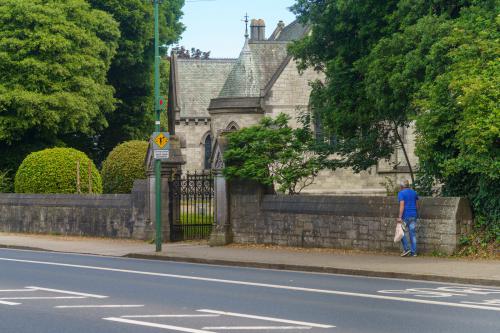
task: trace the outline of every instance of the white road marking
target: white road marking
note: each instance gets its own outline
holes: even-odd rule
[[[301,330],[307,330],[311,329],[311,327],[299,326],[229,326],[225,327],[224,326],[220,327],[203,327],[204,331],[205,329],[210,330],[210,329],[215,330],[292,330],[296,329]]]
[[[381,295],[339,291],[335,290],[327,290],[288,286],[249,282],[244,281],[219,279],[180,275],[141,271],[120,269],[94,266],[90,266],[40,261],[25,260],[6,258],[0,258],[1,261],[6,261],[45,265],[76,268],[123,273],[174,278],[201,281],[212,282],[236,285],[240,285],[296,291],[336,295],[376,299],[388,300],[413,303],[436,305],[464,308],[485,310],[498,311],[500,312],[500,308],[495,307],[466,304],[428,300],[388,296]]]
[[[54,297],[48,296],[42,296],[38,297],[6,297],[0,298],[0,300],[42,300],[61,299],[84,299],[87,297],[75,296],[52,296]]]
[[[54,308],[62,308],[60,309],[69,308],[133,308],[144,307],[144,305],[69,305],[67,306],[54,306]]]
[[[1,301],[0,299],[0,304],[14,306],[22,304],[20,303],[11,302],[5,301]]]
[[[397,281],[410,282],[414,283],[419,282],[424,284],[458,286],[462,287],[465,283],[442,282],[416,279],[402,278],[393,278],[374,276],[366,276],[351,274],[317,272],[311,272],[289,269],[258,268],[254,267],[243,266],[239,269],[246,270],[268,271],[283,272],[292,272],[296,274],[311,275],[322,275],[331,276],[350,277],[358,279],[369,279],[380,280]],[[96,254],[92,254],[58,251],[51,251],[49,252],[70,256],[96,257],[97,258],[113,258],[114,260],[127,261],[142,261],[149,262],[156,261],[158,260],[151,259],[127,257],[118,257],[110,255]],[[34,250],[20,249],[4,248],[0,247],[0,252],[4,251],[19,252],[31,252],[35,253],[46,254],[47,250]],[[190,266],[206,266],[209,264],[186,262],[176,262],[176,264]],[[219,264],[210,264],[211,267],[218,267],[227,268],[227,265]],[[484,287],[480,285],[466,284],[470,286]]]
[[[122,318],[188,318],[209,317],[219,317],[219,315],[211,314],[192,315],[192,314],[187,315],[185,314],[180,314],[178,315],[131,315],[119,316]]]
[[[299,321],[289,320],[277,318],[260,316],[228,312],[220,311],[205,309],[200,309],[199,312],[203,312],[207,313],[218,314],[226,316],[238,317],[245,318],[261,320],[267,321],[284,323],[298,325],[314,327],[319,328],[332,328],[336,326],[321,324],[314,323]]]
[[[81,296],[93,298],[100,298],[98,299],[108,298],[108,296],[99,295],[86,293],[77,292],[64,290],[54,289],[45,288],[34,286],[29,286],[25,288],[29,288],[34,290],[51,292],[58,293]]]
[[[36,290],[34,289],[7,289],[3,290],[0,290],[0,292],[31,292]]]
[[[105,320],[124,323],[135,325],[150,327],[159,328],[167,330],[171,330],[183,332],[194,333],[214,333],[216,332],[205,330],[195,329],[183,327],[169,325],[159,324],[147,322],[132,320],[123,318],[109,317],[107,318],[102,318]]]

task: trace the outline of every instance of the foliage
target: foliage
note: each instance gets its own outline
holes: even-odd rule
[[[426,51],[433,35],[439,35],[442,31],[433,31],[434,23],[441,16],[451,17],[457,14],[461,7],[467,5],[469,1],[429,1],[391,0],[387,1],[367,0],[353,2],[349,0],[298,0],[292,8],[301,21],[312,26],[312,34],[290,46],[290,50],[299,62],[299,68],[313,67],[324,71],[326,79],[313,85],[311,104],[314,108],[316,117],[320,119],[326,132],[337,137],[336,144],[332,149],[342,166],[349,167],[358,172],[374,165],[381,159],[388,159],[396,149],[401,148],[406,158],[407,165],[412,168],[398,129],[408,127],[415,114],[415,109],[412,105],[412,95],[421,83],[425,68],[421,57]],[[427,15],[427,21],[414,26],[417,21]]]
[[[443,184],[441,195],[469,196],[477,218],[485,218],[484,228],[497,231],[500,223],[500,193],[498,187],[500,176],[500,109],[498,105],[500,91],[499,0],[493,0],[410,0],[388,1],[363,0],[354,3],[348,0],[298,0],[293,9],[302,21],[312,25],[312,33],[302,40],[294,43],[290,49],[299,62],[300,68],[313,67],[322,69],[326,77],[325,81],[314,83],[311,101],[316,117],[322,121],[325,133],[337,136],[337,144],[331,148],[340,158],[340,164],[353,167],[355,171],[366,169],[382,158],[387,158],[400,145],[397,128],[406,126],[416,119],[419,166],[417,185],[427,193],[432,194],[434,184]]]
[[[1,171],[0,169],[0,193],[8,193],[12,192],[13,188],[13,184],[8,171]]]
[[[145,169],[145,159],[148,147],[148,141],[143,141],[134,140],[132,141],[124,142],[113,149],[103,163],[101,172],[103,183],[104,193],[130,193],[132,189],[134,180],[146,178]]]
[[[120,24],[121,37],[117,55],[113,60],[108,76],[108,80],[116,90],[116,97],[119,101],[116,111],[108,117],[109,126],[99,137],[96,154],[97,160],[102,160],[118,143],[134,139],[142,140],[147,138],[154,126],[153,100],[153,90],[154,78],[153,74],[154,50],[154,23],[153,8],[151,1],[137,0],[88,0],[94,8],[103,10],[111,14]],[[160,5],[159,21],[160,25],[160,45],[167,46],[177,41],[184,28],[180,21],[184,0],[165,0]],[[168,90],[162,88],[162,94],[167,95]]]
[[[500,159],[500,72],[499,18],[494,11],[487,3],[483,6],[476,6],[462,11],[460,18],[454,21],[450,33],[435,44],[431,50],[429,56],[434,64],[446,64],[446,70],[438,74],[434,80],[430,80],[423,86],[415,103],[422,111],[417,120],[418,139],[417,150],[422,166],[422,171],[444,184],[443,195],[469,196],[478,219],[485,217],[488,222],[485,226],[491,230],[498,230],[500,226]]]
[[[64,143],[67,138],[78,137],[90,140],[107,125],[106,116],[114,110],[114,88],[106,83],[106,75],[113,57],[116,51],[119,34],[118,25],[109,14],[93,9],[83,0],[54,1],[50,0],[3,0],[0,4],[0,82],[0,149],[3,158],[9,159],[8,166],[17,168],[19,162],[27,153],[16,155],[19,146],[46,146]],[[17,156],[4,155],[11,153]]]
[[[102,193],[102,186],[101,177],[93,162],[82,152],[71,148],[53,148],[31,153],[25,158],[17,171],[15,178],[15,189],[16,193],[78,193],[77,180],[77,168],[78,162],[80,167],[79,173],[80,177],[80,193],[89,193],[89,174],[88,170],[89,164],[91,169],[92,193]]]
[[[279,191],[294,194],[298,193],[307,186],[312,184],[319,171],[325,168],[328,163],[328,156],[326,152],[318,153],[312,152],[316,141],[313,134],[308,125],[310,118],[307,114],[301,120],[304,126],[295,130],[288,126],[289,116],[281,114],[275,119],[264,117],[259,124],[236,131],[228,134],[228,148],[224,154],[226,165],[224,174],[228,179],[239,178],[254,180],[268,186],[273,186],[276,182]]]
[[[210,55],[210,51],[205,52],[193,47],[191,50],[187,49],[183,46],[179,46],[181,47],[175,47],[172,49],[172,53],[176,55],[178,58],[191,59],[209,59]]]

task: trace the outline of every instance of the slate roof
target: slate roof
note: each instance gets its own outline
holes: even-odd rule
[[[303,37],[309,31],[309,27],[303,25],[296,20],[291,23],[283,28],[283,29],[279,34],[274,40],[279,41],[292,41],[297,40]]]
[[[237,59],[212,59],[204,60],[175,58],[175,78],[177,101],[177,106],[180,110],[180,118],[191,117],[207,118],[210,117],[207,110],[211,99],[218,95]]]
[[[243,49],[237,63],[229,75],[218,97],[222,98],[231,97],[258,97],[276,72],[282,63],[287,57],[287,42],[255,41],[246,41]]]
[[[180,118],[206,118],[210,117],[207,109],[210,104],[210,100],[216,98],[247,97],[258,97],[265,93],[273,84],[290,59],[287,53],[287,46],[290,41],[303,37],[309,29],[296,21],[294,21],[279,32],[273,33],[269,40],[246,40],[244,46],[238,59],[213,59],[203,60],[175,58],[173,66],[175,73],[174,77],[175,91],[174,97],[176,108],[180,109]]]

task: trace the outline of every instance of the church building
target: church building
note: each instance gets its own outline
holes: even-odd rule
[[[168,114],[171,125],[169,130],[175,133],[180,140],[182,152],[186,160],[185,169],[190,171],[210,169],[212,154],[217,135],[223,131],[235,130],[258,123],[263,116],[275,117],[281,113],[291,116],[291,126],[297,126],[297,117],[301,112],[309,110],[310,82],[323,78],[322,74],[310,68],[299,74],[296,63],[287,51],[288,44],[303,37],[309,32],[309,28],[295,21],[286,26],[281,20],[268,38],[266,35],[266,26],[263,20],[252,19],[250,27],[250,35],[246,34],[242,51],[238,59],[184,59],[172,55],[171,62]],[[348,169],[321,172],[314,184],[304,189],[302,193],[327,193],[381,195],[386,193],[383,183],[389,180],[395,183],[402,178],[409,178],[407,165],[401,153],[396,151],[391,161],[382,161],[377,165],[366,171],[357,174]],[[413,133],[405,133],[407,149],[410,153],[412,165],[417,163],[414,154]]]

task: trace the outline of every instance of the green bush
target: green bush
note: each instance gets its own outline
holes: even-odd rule
[[[144,163],[148,147],[148,142],[144,141],[133,140],[122,143],[114,148],[103,163],[101,172],[103,180],[104,193],[129,193],[131,192],[134,180],[146,178]]]
[[[52,148],[32,153],[25,158],[18,170],[15,177],[15,191],[18,193],[78,193],[77,186],[77,166],[79,161],[80,169],[80,193],[89,193],[89,185],[88,168],[89,162],[91,167],[92,193],[102,193],[102,184],[101,177],[95,165],[84,153],[72,148]]]

